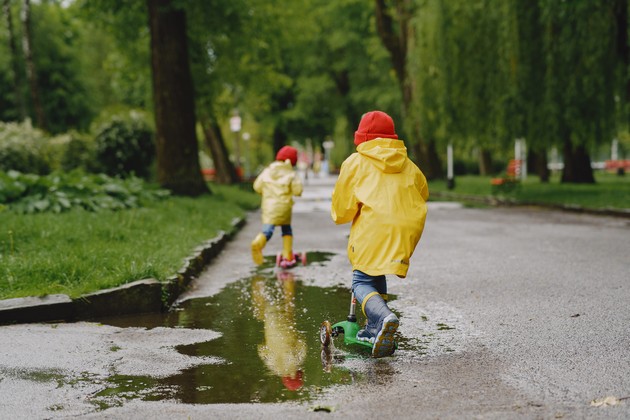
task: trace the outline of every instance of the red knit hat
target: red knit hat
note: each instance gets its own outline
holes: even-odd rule
[[[298,370],[294,376],[288,375],[282,377],[283,384],[288,390],[292,391],[296,391],[303,386],[303,374],[301,370]]]
[[[280,161],[284,161],[288,159],[290,160],[292,165],[295,166],[297,162],[297,151],[298,150],[293,147],[289,146],[283,146],[278,152],[276,156],[276,160]]]
[[[387,114],[380,111],[372,111],[363,115],[354,137],[354,144],[357,146],[363,142],[377,138],[384,138],[399,139],[396,134],[393,119]]]

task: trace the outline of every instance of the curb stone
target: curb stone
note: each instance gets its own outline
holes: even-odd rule
[[[175,275],[162,282],[152,279],[142,279],[116,287],[87,294],[75,299],[63,294],[17,298],[0,300],[0,325],[20,323],[77,321],[88,320],[100,317],[166,311],[186,288],[220,252],[228,241],[246,224],[246,217],[232,219],[230,231],[219,231],[216,237],[195,248],[193,255],[186,258],[182,267]]]

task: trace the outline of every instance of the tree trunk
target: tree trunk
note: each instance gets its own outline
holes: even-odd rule
[[[481,147],[479,154],[479,167],[480,175],[488,175],[492,174],[492,163],[491,154],[489,150]]]
[[[529,168],[532,168],[539,177],[540,181],[543,183],[549,183],[550,173],[548,166],[547,154],[545,150],[540,151],[536,150],[530,150],[527,157],[527,164]]]
[[[416,162],[428,180],[443,178],[444,176],[443,170],[436,146],[435,141],[431,140],[425,142],[420,141],[414,144],[413,149],[416,156]]]
[[[24,99],[22,95],[22,78],[19,69],[19,63],[12,17],[11,15],[10,0],[3,0],[3,12],[7,26],[9,50],[11,55],[10,59],[12,67],[12,73],[14,88],[14,100],[18,110],[19,119],[22,121],[26,118],[27,114]]]
[[[31,10],[30,4],[30,0],[24,0],[22,4],[21,17],[23,28],[22,44],[26,65],[27,78],[29,82],[32,102],[35,113],[37,126],[41,129],[46,129],[45,117],[38,85],[37,75],[32,46]]]
[[[151,36],[151,57],[156,130],[157,170],[158,182],[164,187],[179,195],[195,196],[210,192],[202,176],[198,156],[198,146],[195,128],[196,123],[193,85],[188,56],[185,11],[174,8],[172,0],[147,0],[149,15],[149,24]]]
[[[616,43],[617,49],[617,53],[626,70],[630,64],[630,47],[628,37],[628,0],[617,0],[614,4],[613,8],[616,20],[617,36]],[[623,99],[627,110],[627,106],[630,102],[630,78],[626,77],[624,93]],[[630,123],[630,116],[626,111],[625,118],[626,123]]]
[[[274,156],[283,146],[287,144],[287,140],[288,138],[286,133],[284,129],[280,125],[276,125],[274,129],[273,136],[273,148]]]
[[[238,182],[238,176],[234,166],[229,159],[228,152],[218,124],[213,120],[206,116],[202,116],[202,123],[206,146],[210,152],[216,172],[215,177],[215,181],[220,184],[234,184]]]
[[[395,0],[395,4],[398,26],[398,32],[394,28],[394,20],[388,10],[385,0],[375,0],[375,6],[377,31],[385,47],[389,51],[393,66],[401,91],[403,102],[403,117],[406,121],[405,126],[410,128],[410,142],[416,155],[416,161],[428,179],[434,179],[442,176],[441,162],[435,142],[431,140],[425,143],[422,137],[418,120],[408,121],[414,118],[411,112],[413,100],[413,85],[407,67],[407,59],[409,40],[413,35],[410,23],[412,2],[408,0]]]
[[[595,183],[593,172],[591,165],[590,157],[584,145],[574,146],[569,139],[565,139],[563,151],[564,165],[561,181],[563,183]]]

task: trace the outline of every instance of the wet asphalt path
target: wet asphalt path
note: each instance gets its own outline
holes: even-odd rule
[[[400,332],[407,345],[391,358],[376,360],[361,358],[343,362],[341,367],[361,372],[363,379],[353,384],[322,390],[313,400],[300,403],[189,405],[170,401],[151,402],[134,399],[100,412],[88,401],[109,374],[162,376],[198,364],[214,362],[208,359],[185,356],[174,350],[176,345],[214,340],[217,334],[208,330],[120,328],[92,323],[0,326],[0,418],[196,418],[371,418],[377,415],[404,418],[630,418],[630,387],[630,222],[626,219],[580,215],[535,209],[465,209],[450,203],[431,203],[425,232],[406,279],[389,278],[390,292],[398,297],[390,304],[401,316]],[[324,287],[350,284],[350,267],[344,254],[349,226],[334,226],[328,214],[332,180],[310,180],[294,209],[295,250],[334,252],[335,256],[324,266],[314,265],[294,269],[306,284]],[[259,213],[253,213],[244,228],[180,300],[216,295],[225,285],[250,274],[249,243],[260,228]],[[591,401],[608,397],[622,399],[618,405],[593,407]],[[267,255],[280,251],[279,231],[264,250]]]

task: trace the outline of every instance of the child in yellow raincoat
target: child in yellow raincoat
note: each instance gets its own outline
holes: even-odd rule
[[[356,151],[343,162],[332,196],[331,217],[336,224],[352,222],[347,248],[349,259],[353,268],[352,290],[367,319],[367,326],[357,333],[357,339],[374,343],[372,356],[382,357],[391,355],[395,350],[394,336],[399,324],[398,317],[386,306],[387,284],[385,275],[392,274],[402,278],[406,277],[410,259],[423,232],[427,211],[428,187],[424,174],[407,156],[407,150],[402,140],[398,140],[392,118],[384,112],[374,111],[364,114],[355,135],[354,142],[357,147]]]
[[[289,268],[296,265],[296,260],[293,251],[293,235],[291,223],[293,200],[292,196],[300,196],[304,188],[301,180],[294,169],[297,162],[297,150],[290,146],[284,146],[277,153],[276,160],[266,167],[256,179],[253,185],[254,190],[262,196],[262,217],[263,227],[262,232],[257,235],[251,244],[252,258],[257,265],[262,264],[263,260],[262,250],[273,234],[276,226],[281,226],[283,244],[282,259],[280,263],[283,268]]]

